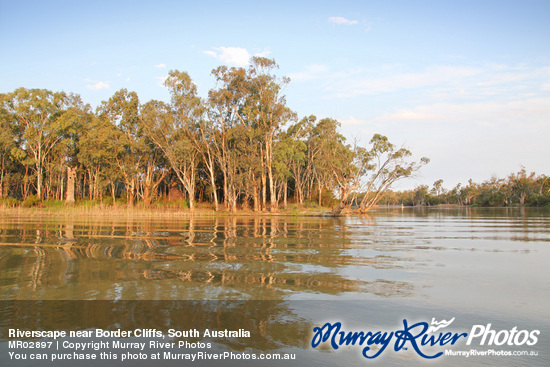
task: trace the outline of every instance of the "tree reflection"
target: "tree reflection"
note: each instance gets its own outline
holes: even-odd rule
[[[44,217],[31,221],[15,219],[4,222],[0,228],[1,248],[0,267],[3,281],[2,288],[3,299],[223,299],[283,300],[292,295],[314,294],[336,295],[349,292],[370,293],[385,297],[407,295],[413,290],[409,283],[384,279],[350,276],[346,270],[350,267],[385,269],[400,268],[405,260],[397,256],[381,256],[375,253],[362,253],[363,245],[358,245],[349,222],[344,218],[295,218],[259,216],[243,217],[197,217],[150,220],[135,218],[96,219],[92,218],[66,218],[61,222]],[[372,218],[360,218],[359,226],[373,225]]]

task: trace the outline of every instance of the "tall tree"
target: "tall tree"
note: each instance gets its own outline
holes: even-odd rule
[[[280,79],[273,75],[273,72],[278,66],[273,59],[258,57],[253,57],[251,61],[251,65],[248,71],[248,93],[250,94],[249,103],[247,110],[249,122],[259,130],[261,138],[260,142],[263,162],[269,181],[270,203],[270,207],[272,211],[277,210],[277,198],[275,181],[273,169],[274,150],[275,138],[285,124],[290,121],[295,119],[295,115],[286,105],[286,99],[281,90],[289,83],[290,79],[284,77]]]
[[[247,90],[247,80],[246,71],[242,68],[229,68],[221,66],[211,71],[216,80],[217,88],[209,90],[209,113],[213,129],[213,151],[219,164],[223,179],[224,203],[234,213],[237,207],[239,162],[241,158],[237,148],[244,137],[239,132],[246,131],[243,127],[247,125],[246,118],[247,100],[249,96]],[[254,178],[251,182],[255,182]]]
[[[112,136],[118,142],[113,146],[116,150],[115,161],[119,169],[125,185],[127,194],[127,205],[133,206],[136,195],[137,182],[142,162],[146,154],[146,148],[142,138],[139,123],[139,100],[136,92],[128,92],[125,88],[118,91],[107,101],[102,102],[98,109],[98,113],[101,118],[108,118],[111,123],[116,127],[118,132]]]
[[[22,138],[22,144],[34,161],[34,166],[36,173],[36,188],[38,197],[42,199],[43,195],[43,179],[45,163],[54,148],[63,138],[65,133],[72,123],[71,119],[61,117],[65,111],[67,98],[66,94],[62,92],[53,92],[43,89],[31,89],[19,88],[7,96],[6,106],[9,112],[13,114],[23,131]]]
[[[195,134],[196,124],[202,111],[202,103],[197,94],[196,86],[187,73],[175,70],[171,70],[164,84],[169,89],[171,96],[171,105],[156,101],[149,102],[143,110],[143,127],[146,135],[164,154],[174,172],[188,194],[190,209],[194,209],[195,203],[197,172],[197,166],[199,153],[190,135]]]
[[[17,148],[15,127],[13,123],[13,118],[5,107],[4,103],[7,102],[7,95],[3,94],[0,94],[0,198],[6,195],[9,190],[10,172],[15,162],[14,156]]]
[[[363,189],[365,195],[360,204],[360,211],[365,212],[371,209],[380,199],[385,192],[390,189],[394,183],[405,178],[410,177],[418,171],[429,162],[429,158],[423,157],[417,162],[409,160],[412,154],[409,150],[403,147],[398,149],[394,144],[390,143],[387,137],[376,133],[370,141],[371,149],[365,151],[366,173]]]

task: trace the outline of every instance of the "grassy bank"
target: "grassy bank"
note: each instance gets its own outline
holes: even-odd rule
[[[255,216],[259,215],[272,216],[289,216],[320,215],[326,212],[330,212],[331,208],[319,206],[313,203],[297,204],[289,204],[286,209],[282,207],[275,211],[262,211],[258,212],[245,208],[240,208],[234,213],[226,209],[215,211],[210,203],[198,203],[193,210],[189,209],[188,202],[182,201],[163,203],[157,203],[147,206],[142,203],[131,206],[119,203],[111,204],[100,203],[86,200],[78,201],[73,204],[68,204],[63,201],[55,200],[48,200],[41,202],[34,202],[30,205],[17,201],[0,201],[0,212],[9,215],[39,215],[72,216],[79,215],[112,217],[121,216],[179,216]]]

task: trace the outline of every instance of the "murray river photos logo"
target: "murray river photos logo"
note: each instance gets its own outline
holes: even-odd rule
[[[381,355],[389,346],[393,346],[395,352],[412,349],[420,356],[427,359],[434,359],[444,355],[443,350],[433,352],[434,348],[451,346],[464,342],[468,346],[474,345],[485,346],[534,346],[538,342],[539,330],[518,330],[517,326],[509,330],[493,330],[492,324],[480,325],[473,325],[469,332],[454,332],[443,330],[453,323],[454,319],[437,321],[433,318],[431,324],[420,322],[412,324],[403,319],[403,329],[392,331],[344,331],[341,322],[326,323],[321,327],[313,327],[312,348],[316,348],[322,343],[328,343],[335,351],[343,346],[357,346],[362,347],[362,356],[369,359],[373,359]]]

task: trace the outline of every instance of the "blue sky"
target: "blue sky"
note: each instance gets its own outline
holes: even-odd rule
[[[367,144],[374,132],[384,134],[395,144],[408,146],[416,157],[427,156],[432,160],[418,177],[399,186],[404,189],[442,179],[446,188],[468,180],[482,181],[494,174],[503,177],[525,165],[527,171],[550,174],[550,1],[234,1],[6,1],[0,0],[0,24],[2,57],[0,73],[0,92],[9,92],[19,87],[40,88],[77,93],[94,107],[121,88],[136,91],[143,103],[151,99],[169,100],[168,93],[161,83],[170,69],[188,71],[204,97],[215,84],[210,71],[220,65],[243,66],[251,56],[258,55],[274,58],[280,66],[278,74],[292,79],[285,90],[288,104],[301,117],[312,114],[319,118],[332,117],[341,121],[343,134]]]

